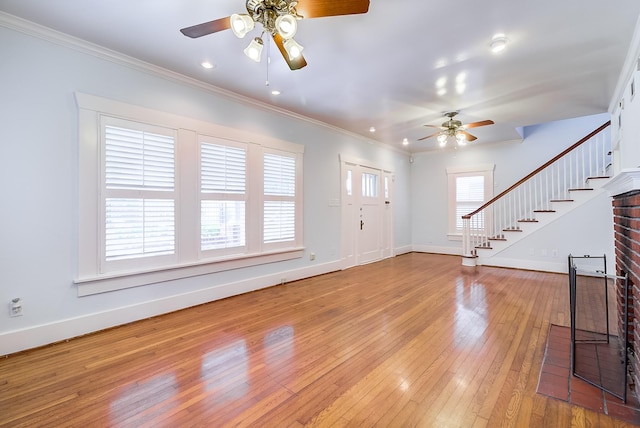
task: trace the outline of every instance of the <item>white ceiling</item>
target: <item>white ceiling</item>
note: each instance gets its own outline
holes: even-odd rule
[[[202,81],[399,148],[406,137],[412,152],[436,149],[436,139],[416,140],[434,132],[424,124],[440,125],[444,111],[461,110],[458,118],[465,122],[493,119],[495,125],[471,129],[479,144],[519,139],[516,128],[550,121],[607,112],[640,12],[639,0],[507,0],[477,1],[371,0],[368,14],[301,20],[295,40],[303,45],[308,67],[291,72],[271,41],[272,60],[268,70],[270,86],[266,87],[267,62],[253,63],[242,52],[252,37],[260,35],[258,27],[243,40],[226,31],[195,39],[183,36],[178,29],[245,11],[245,0],[0,0],[0,10],[5,12]],[[490,53],[489,43],[495,33],[505,33],[510,42],[506,51],[499,55]],[[456,76],[465,73],[465,92],[456,93]],[[437,95],[436,82],[443,77],[446,81],[446,95]],[[205,59],[215,64],[215,68],[207,71],[199,65]],[[281,96],[271,96],[271,89],[281,90]],[[371,126],[376,127],[375,135],[368,132]]]

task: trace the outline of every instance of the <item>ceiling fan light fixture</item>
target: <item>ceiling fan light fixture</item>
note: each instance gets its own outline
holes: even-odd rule
[[[464,133],[460,131],[455,132],[455,136],[457,144],[462,146],[466,144],[466,137]]]
[[[293,39],[287,39],[283,44],[284,48],[287,53],[290,60],[293,60],[297,58],[301,55],[301,53],[304,48]]]
[[[448,136],[445,132],[441,133],[437,136],[437,140],[439,143],[441,147],[443,147],[445,146],[447,142]]]
[[[232,14],[230,18],[231,28],[233,32],[238,38],[242,38],[255,27],[255,23],[253,19],[249,15],[245,14]]]
[[[276,29],[283,39],[288,40],[295,36],[297,29],[297,19],[293,15],[289,14],[284,14],[286,15],[281,15],[276,19],[275,24]]]
[[[259,37],[255,37],[250,43],[244,50],[245,55],[255,62],[260,62],[263,48],[264,47],[262,39]]]

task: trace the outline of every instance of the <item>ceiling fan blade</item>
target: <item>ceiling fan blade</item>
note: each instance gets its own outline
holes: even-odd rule
[[[463,126],[465,129],[483,126],[495,124],[494,123],[492,120],[483,120],[485,121],[480,121],[466,124]]]
[[[229,29],[231,28],[230,17],[226,17],[211,21],[189,27],[184,28],[180,30],[184,35],[192,38],[196,38],[200,37],[217,32]]]
[[[464,131],[456,131],[462,133],[465,135],[465,139],[469,142],[471,142],[477,139],[478,138],[469,133]]]
[[[426,124],[422,126],[434,128],[443,129],[443,130],[446,129],[441,126],[432,125],[428,124]]]
[[[417,141],[420,141],[430,138],[434,137],[440,134],[440,132],[438,132],[433,134],[417,139],[419,140]]]
[[[297,70],[306,67],[307,63],[302,54],[293,60],[289,59],[289,57],[284,47],[284,40],[280,34],[276,32],[273,36],[273,39],[275,43],[288,65],[291,70]]]
[[[296,6],[296,11],[304,18],[314,18],[332,16],[355,14],[360,14],[368,12],[370,0],[298,0],[298,4]]]

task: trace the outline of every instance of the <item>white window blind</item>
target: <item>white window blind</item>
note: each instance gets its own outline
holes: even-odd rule
[[[217,144],[205,143],[201,143],[201,191],[204,193],[217,193],[244,194],[246,191],[246,150],[241,148],[231,147]]]
[[[218,144],[207,143],[203,142],[201,146],[201,213],[200,217],[201,231],[201,251],[243,247],[246,243],[246,149]]]
[[[265,244],[291,241],[295,241],[295,224],[296,210],[295,199],[296,177],[296,159],[292,156],[269,153],[264,153],[264,182],[263,239]]]
[[[485,200],[485,188],[484,175],[478,175],[476,176],[462,176],[456,177],[456,228],[463,229],[462,216],[471,213],[482,205]],[[475,224],[484,229],[484,218],[481,216]]]
[[[105,146],[106,188],[113,189],[173,190],[175,182],[174,163],[174,140],[172,136],[160,135],[142,131],[111,126],[106,126],[105,133],[106,142]]]
[[[173,194],[175,187],[174,137],[170,133],[166,135],[121,127],[106,125],[104,129],[105,146],[105,221],[104,248],[106,261],[170,254],[175,252],[175,202]]]

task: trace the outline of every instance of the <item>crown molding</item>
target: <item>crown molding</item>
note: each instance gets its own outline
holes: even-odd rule
[[[409,152],[390,144],[369,138],[303,115],[259,101],[167,69],[84,40],[35,23],[4,12],[0,11],[0,26],[4,27],[65,47],[120,65],[139,71],[156,75],[168,80],[191,86],[196,88],[263,111],[273,112],[322,127],[395,152],[409,156]]]

